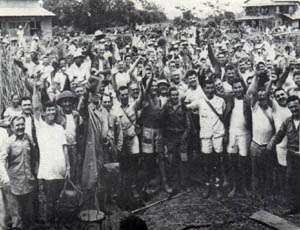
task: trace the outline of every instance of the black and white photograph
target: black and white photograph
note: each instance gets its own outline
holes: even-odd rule
[[[261,230],[300,230],[300,152],[299,148],[300,94],[300,0],[0,0],[0,230]]]

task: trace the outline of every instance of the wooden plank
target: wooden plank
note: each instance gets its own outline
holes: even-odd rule
[[[272,214],[264,210],[260,210],[252,215],[251,217],[250,215],[250,219],[252,219],[258,222],[275,229],[280,230],[300,230],[300,227],[299,227],[292,223],[282,218]]]

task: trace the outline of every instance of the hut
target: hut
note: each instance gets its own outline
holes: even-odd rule
[[[44,38],[52,36],[52,18],[56,15],[43,8],[38,0],[0,0],[0,23],[1,35],[9,34],[10,38],[16,36],[18,30],[20,29],[24,30],[24,36],[30,36],[37,35]]]

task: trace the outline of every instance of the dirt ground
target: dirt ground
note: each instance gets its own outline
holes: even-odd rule
[[[207,199],[202,199],[202,190],[198,188],[192,188],[187,192],[181,193],[175,197],[152,207],[142,212],[135,214],[145,220],[148,226],[149,230],[181,230],[190,225],[213,224],[209,227],[193,228],[189,229],[197,229],[212,230],[216,229],[225,230],[268,230],[269,228],[257,223],[249,218],[253,213],[262,209],[279,216],[288,209],[286,200],[280,196],[271,196],[264,200],[260,200],[248,197],[237,197],[233,199],[225,198],[218,200],[213,196]],[[130,214],[129,212],[123,211],[116,206],[111,209],[111,215],[106,217],[105,221],[102,224],[102,228],[95,226],[91,226],[92,223],[83,225],[79,223],[76,227],[74,225],[67,228],[62,228],[62,230],[72,229],[88,230],[86,229],[101,230],[119,230],[119,223],[121,219]],[[161,192],[146,204],[150,204],[168,197],[167,193]],[[284,218],[299,226],[300,226],[300,215]]]
[[[280,216],[287,208],[285,199],[281,197],[270,197],[264,201],[243,197],[238,197],[234,199],[225,198],[218,200],[214,197],[203,199],[201,195],[202,191],[194,188],[190,191],[176,198],[167,201],[156,206],[152,207],[144,212],[139,214],[140,217],[146,221],[150,230],[179,230],[189,225],[196,225],[208,223],[216,223],[210,227],[200,229],[215,229],[246,230],[258,230],[271,229],[255,222],[249,218],[255,212],[263,209],[272,213]],[[300,226],[300,216],[293,216],[286,219]],[[166,194],[161,193],[150,202],[168,197]]]

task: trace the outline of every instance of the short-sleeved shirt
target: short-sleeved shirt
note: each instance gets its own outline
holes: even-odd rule
[[[35,178],[32,172],[33,148],[33,143],[29,136],[26,133],[22,139],[17,139],[15,135],[12,135],[9,139],[8,144],[6,149],[7,159],[7,170],[9,178],[10,184],[11,192],[16,195],[23,195],[32,192],[34,188],[34,184]]]
[[[50,125],[48,124],[40,118],[39,120],[35,120],[36,132],[37,139],[39,147],[40,155],[40,161],[38,173],[38,179],[52,180],[57,179],[64,179],[66,171],[66,160],[64,155],[63,146],[67,144],[66,140],[65,131],[62,126],[56,124]]]
[[[200,98],[197,102],[196,101],[192,107],[193,108],[198,108],[199,112],[200,132],[199,136],[201,137],[199,138],[204,138],[221,137],[225,135],[225,132],[224,125],[220,119],[211,108],[206,101],[206,99]],[[215,96],[210,100],[209,101],[212,106],[213,106],[221,117],[225,109],[225,102],[223,98],[216,96]]]

